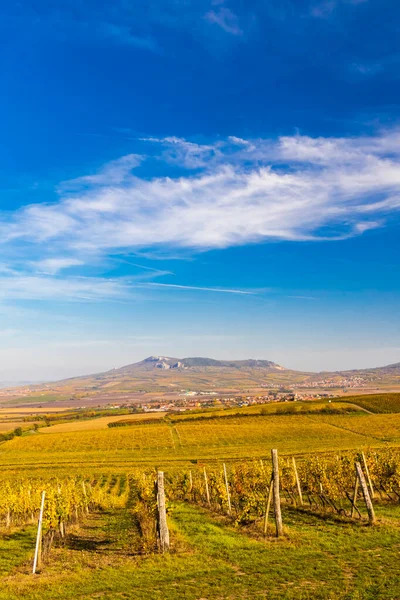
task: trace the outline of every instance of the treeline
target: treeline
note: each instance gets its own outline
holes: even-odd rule
[[[135,414],[143,413],[143,410],[138,408],[122,408],[118,409],[97,409],[74,411],[67,412],[59,414],[49,413],[43,413],[24,417],[23,422],[42,421],[48,426],[55,423],[69,422],[77,420],[85,420],[102,417]]]
[[[170,413],[164,417],[154,419],[130,420],[129,419],[108,423],[109,428],[151,424],[165,422],[178,423],[192,421],[198,422],[235,419],[240,418],[272,417],[299,414],[297,415],[320,414],[327,415],[356,413],[361,411],[358,407],[354,406],[332,407],[328,405],[317,409],[307,408],[303,406],[299,407],[294,404],[290,404],[281,407],[277,407],[276,411],[272,412],[265,407],[259,412],[236,412],[225,415],[219,414],[212,414],[200,415],[199,413],[176,416]]]
[[[33,426],[28,428],[29,429],[23,429],[22,427],[18,427],[13,430],[9,432],[4,433],[0,433],[0,442],[7,441],[8,441],[14,438],[14,437],[18,437],[22,436],[25,431],[36,431],[38,430],[40,426],[36,423],[35,422]]]
[[[274,417],[275,416],[299,414],[345,414],[357,412],[360,412],[360,409],[356,407],[336,407],[328,405],[320,408],[314,409],[303,406],[299,407],[292,403],[277,408],[274,412],[270,411],[267,407],[263,407],[259,412],[236,412],[225,415],[221,414],[215,415],[211,414],[207,415],[186,415],[178,418],[168,415],[165,419],[176,423],[190,421],[196,421],[244,418],[266,416]]]
[[[165,419],[162,417],[158,418],[147,419],[135,420],[124,420],[112,422],[107,425],[110,428],[119,427],[123,427],[137,425],[145,425],[158,423],[165,422]]]

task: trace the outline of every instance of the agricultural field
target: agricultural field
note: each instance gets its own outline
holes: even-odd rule
[[[306,455],[298,461],[299,482],[303,493],[303,505],[300,504],[290,459],[280,459],[283,530],[277,538],[272,510],[266,528],[265,513],[272,466],[268,459],[229,463],[225,478],[221,464],[203,468],[193,465],[166,473],[165,487],[168,513],[169,551],[161,553],[153,524],[159,518],[154,487],[155,470],[135,470],[119,476],[107,474],[41,480],[34,474],[12,481],[2,478],[0,546],[2,553],[0,572],[3,583],[0,598],[13,600],[19,598],[38,599],[114,597],[155,599],[244,598],[265,598],[266,589],[270,598],[347,599],[395,599],[400,570],[398,555],[400,547],[400,509],[397,496],[400,482],[400,453],[385,450],[366,453],[365,460],[368,465],[375,496],[374,524],[370,525],[362,494],[350,494],[354,488],[353,460],[362,460],[357,452],[318,458]],[[43,492],[42,546],[37,547],[35,519]],[[387,464],[397,465],[397,475],[387,475]],[[205,491],[205,474],[207,475],[209,500]],[[352,501],[358,511],[352,515]]]
[[[400,393],[390,393],[386,394],[377,394],[358,396],[345,396],[345,403],[354,401],[359,406],[374,413],[400,413]]]
[[[84,420],[75,420],[64,423],[56,423],[50,427],[44,427],[41,431],[41,433],[51,434],[72,432],[104,430],[108,427],[110,423],[116,423],[123,419],[120,414],[116,416],[97,417]],[[129,415],[129,418],[133,423],[145,420],[158,420],[164,417],[166,413],[158,412],[157,413],[141,414],[135,414]]]
[[[343,600],[396,599],[400,543],[400,414],[372,414],[357,406],[357,398],[347,402],[290,403],[173,415],[155,413],[140,415],[118,415],[59,423],[23,434],[0,444],[0,576],[3,582],[0,599],[115,598],[209,600],[253,598],[269,598]],[[157,469],[164,471],[170,551],[161,553],[155,525],[158,513],[154,484]],[[271,448],[278,448],[283,535],[276,537],[274,497],[268,509],[272,486]],[[371,525],[361,487],[355,488],[355,462],[359,461],[373,501],[374,521]],[[43,490],[45,495],[39,566],[35,576],[32,572],[37,536],[37,522]],[[300,500],[293,464],[297,464],[297,475],[302,495]],[[129,426],[114,426],[129,419]]]
[[[86,464],[101,465],[105,463],[116,469],[124,468],[128,464],[150,464],[167,465],[196,460],[203,460],[247,458],[266,455],[272,447],[277,447],[282,454],[317,452],[384,446],[387,442],[400,443],[399,423],[395,422],[392,415],[371,415],[363,413],[340,415],[290,415],[250,415],[200,420],[184,420],[176,422],[139,423],[129,427],[96,428],[97,421],[57,425],[26,434],[0,445],[0,463],[3,469],[29,468],[33,465],[47,469],[52,464],[57,471],[72,464],[80,467]]]

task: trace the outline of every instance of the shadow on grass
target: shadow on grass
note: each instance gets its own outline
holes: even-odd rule
[[[79,551],[87,551],[99,553],[108,553],[112,544],[112,539],[96,539],[88,537],[84,537],[78,536],[73,534],[68,536],[65,540],[64,546],[68,549]]]

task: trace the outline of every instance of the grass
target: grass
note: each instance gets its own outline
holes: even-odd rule
[[[390,600],[398,597],[400,535],[398,507],[391,507],[392,516],[384,515],[377,526],[372,528],[361,524],[338,523],[334,521],[287,510],[283,512],[286,535],[283,539],[250,537],[204,511],[179,502],[171,507],[169,519],[171,529],[172,551],[169,555],[138,556],[136,552],[135,537],[130,535],[130,523],[124,510],[91,515],[85,525],[74,533],[65,546],[53,550],[41,574],[36,576],[30,574],[32,551],[27,553],[26,544],[34,541],[33,531],[24,532],[24,547],[19,551],[15,545],[8,555],[8,562],[2,573],[5,587],[0,592],[0,600],[44,600],[101,598],[105,600],[119,598],[147,600],[219,600],[223,599],[238,600],[257,598],[283,598],[289,600]]]

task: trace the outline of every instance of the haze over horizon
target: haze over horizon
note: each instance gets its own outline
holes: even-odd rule
[[[237,0],[195,0],[185,3],[157,0],[152,6],[72,1],[55,5],[50,0],[26,1],[0,7],[2,64],[0,252],[0,381],[51,380],[93,373],[139,361],[151,354],[229,359],[263,358],[300,371],[341,370],[382,366],[400,361],[400,226],[399,35],[400,5],[392,0],[276,0],[244,2]]]

